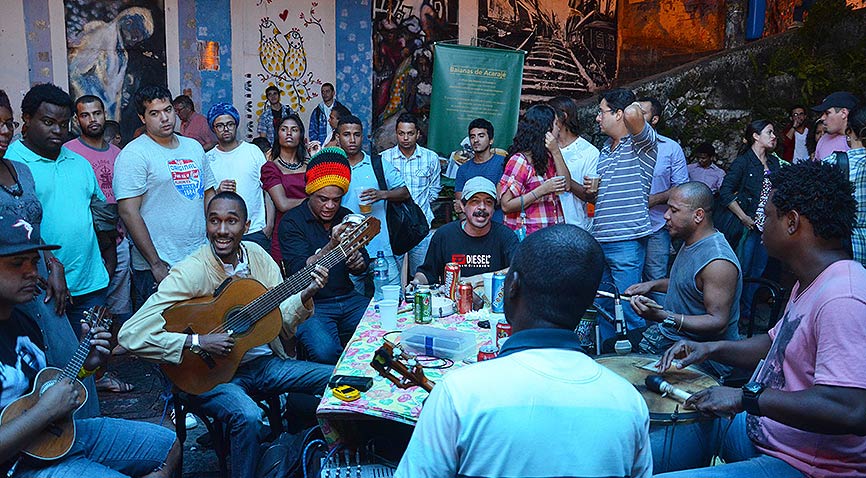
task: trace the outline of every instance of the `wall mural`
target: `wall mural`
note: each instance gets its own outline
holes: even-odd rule
[[[304,2],[292,1],[262,0],[243,9],[244,54],[242,67],[244,72],[245,124],[241,134],[248,140],[254,138],[259,115],[268,104],[263,90],[272,85],[276,86],[282,91],[281,101],[300,114],[306,123],[310,114],[317,104],[321,85],[333,77],[333,56],[326,55],[326,49],[333,50],[333,42],[325,39],[334,35],[334,11],[323,10],[316,1]]]
[[[587,96],[594,91],[607,87],[616,76],[617,54],[616,0],[479,0],[478,38],[479,46],[492,47],[500,46],[516,48],[526,51],[521,99],[522,107],[560,95],[576,98]]]
[[[375,151],[384,150],[396,144],[395,131],[395,122],[401,113],[409,112],[419,117],[422,133],[422,143],[426,141],[426,128],[430,107],[430,97],[432,90],[432,60],[433,42],[457,39],[458,0],[373,0],[373,142]]]
[[[164,4],[162,0],[120,0],[109,2],[98,0],[65,0],[67,52],[69,71],[69,91],[73,99],[88,93],[100,97],[106,105],[106,117],[120,122],[124,139],[129,140],[134,132],[141,124],[131,100],[135,91],[143,84],[167,84],[167,79],[164,14]]]

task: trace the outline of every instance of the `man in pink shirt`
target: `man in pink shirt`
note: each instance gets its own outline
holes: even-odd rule
[[[741,388],[715,387],[693,394],[684,404],[705,413],[734,418],[721,447],[726,465],[659,475],[663,476],[740,477],[841,477],[866,476],[866,355],[861,351],[866,339],[866,269],[843,250],[842,239],[850,236],[856,213],[853,186],[834,165],[806,162],[783,168],[770,176],[772,191],[766,206],[766,222],[762,237],[769,254],[780,259],[797,278],[782,319],[766,334],[744,340],[702,343],[681,340],[665,353],[659,367],[665,371],[675,358],[682,358],[681,367],[711,359],[747,369],[757,368],[753,380]]]
[[[811,108],[820,115],[826,129],[825,134],[818,140],[815,153],[815,160],[823,160],[835,152],[840,151],[846,152],[850,149],[846,140],[847,120],[849,113],[856,108],[859,103],[858,99],[852,94],[848,92],[835,92],[827,96],[821,104]]]
[[[205,151],[209,151],[219,142],[210,127],[205,116],[195,111],[195,107],[193,102],[189,96],[185,95],[178,95],[172,102],[174,108],[181,121],[180,131],[181,135],[189,138],[194,139],[200,143]]]

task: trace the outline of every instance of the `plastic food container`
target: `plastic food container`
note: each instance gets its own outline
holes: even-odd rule
[[[400,342],[409,350],[417,354],[459,361],[471,356],[477,352],[477,347],[475,335],[470,333],[443,329],[430,326],[424,325],[420,326],[414,326],[402,332]]]

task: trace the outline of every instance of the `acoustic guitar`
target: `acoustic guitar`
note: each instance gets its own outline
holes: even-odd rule
[[[270,290],[254,279],[241,279],[229,280],[218,288],[212,297],[204,297],[178,302],[164,311],[165,329],[170,332],[204,335],[230,332],[235,341],[230,353],[224,357],[211,355],[204,351],[195,353],[184,347],[180,364],[162,364],[161,368],[170,381],[181,390],[190,394],[199,395],[209,391],[219,384],[229,382],[234,376],[244,354],[252,348],[269,343],[276,338],[282,327],[282,318],[279,306],[284,300],[306,288],[311,280],[311,273],[317,264],[329,269],[366,245],[380,232],[380,221],[374,217],[367,217],[360,223],[344,232],[340,245],[327,253],[320,260],[301,269],[279,285]]]
[[[62,457],[68,453],[74,443],[76,431],[73,415],[87,400],[87,390],[77,378],[78,373],[90,352],[94,326],[99,326],[109,329],[112,319],[106,308],[97,306],[84,312],[91,329],[85,334],[72,358],[64,369],[47,367],[38,372],[35,378],[33,390],[29,394],[22,396],[11,403],[0,413],[0,426],[25,414],[34,407],[41,396],[52,386],[64,379],[72,379],[74,386],[82,398],[78,407],[62,419],[51,424],[30,442],[30,444],[21,451],[29,456],[43,460],[52,460]]]

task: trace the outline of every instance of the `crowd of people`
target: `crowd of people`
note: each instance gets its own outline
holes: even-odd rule
[[[181,396],[230,426],[232,477],[253,477],[259,458],[260,396],[283,393],[320,394],[378,287],[444,284],[446,264],[458,262],[464,279],[479,285],[485,273],[505,272],[505,316],[514,332],[495,360],[456,371],[433,388],[397,476],[648,476],[654,472],[647,405],[631,385],[587,356],[573,330],[600,290],[629,297],[621,323],[598,320],[603,340],[625,332],[636,351],[660,357],[660,370],[693,364],[722,381],[736,370],[756,371],[743,388],[717,387],[692,395],[685,406],[733,420],[723,435],[726,466],[700,471],[700,476],[866,476],[866,364],[856,349],[866,338],[866,109],[850,92],[833,93],[812,109],[820,118],[810,123],[806,107],[794,106],[779,145],[773,121],[755,118],[746,128],[740,153],[724,170],[710,142],[691,147],[691,165],[679,141],[659,134],[664,112],[660,100],[619,88],[601,93],[595,120],[606,141],[596,147],[581,136],[576,102],[563,96],[531,106],[521,116],[508,149],[495,148],[494,125],[480,117],[466,125],[468,147],[452,179],[443,175],[448,161],[424,146],[419,120],[407,113],[396,118],[395,145],[374,156],[363,150],[364,123],[336,98],[334,85],[325,83],[308,125],[282,101],[279,88],[269,87],[254,141],[239,138],[240,113],[231,103],[216,103],[201,114],[187,95],[175,97],[163,86],[142,86],[131,99],[143,126],[125,145],[98,96],[73,98],[53,84],[34,85],[21,99],[21,137],[9,97],[0,91],[0,322],[0,359],[4,367],[2,408],[27,392],[41,368],[65,365],[91,326],[83,324],[94,306],[106,306],[118,325],[114,330],[93,326],[92,350],[78,375],[89,392],[86,397],[66,378],[39,398],[32,413],[0,424],[0,461],[10,476],[110,475],[167,476],[178,461],[180,448],[167,428],[100,417],[96,392],[128,393],[133,387],[109,369],[112,355],[130,354],[158,364],[180,364],[186,354],[240,358],[233,378],[205,393]],[[230,279],[252,278],[269,290],[298,273],[305,287],[279,304],[282,329],[274,341],[238,352],[232,329],[196,334],[170,331],[163,313],[181,301],[215,296]],[[784,314],[768,334],[740,340],[739,323],[751,318],[755,287],[745,280],[763,276],[772,257],[797,280]],[[392,242],[387,217],[389,205],[416,204],[431,228],[444,180],[454,182],[454,220],[430,231],[403,254]],[[78,407],[79,440],[61,461],[41,462],[20,455],[34,435]],[[382,231],[365,246],[328,269],[318,263],[340,247],[351,218],[358,214],[378,218]],[[597,307],[618,318],[614,299],[597,299]]]

